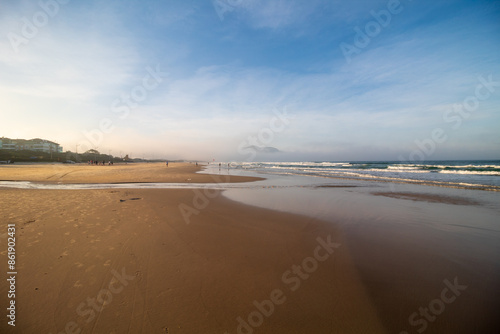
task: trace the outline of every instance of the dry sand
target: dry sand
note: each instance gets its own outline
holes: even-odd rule
[[[195,173],[201,170],[202,167],[191,163],[169,163],[168,167],[163,163],[131,163],[127,164],[121,163],[110,166],[97,166],[85,164],[64,165],[62,164],[52,164],[0,165],[0,181],[27,181],[49,183],[63,183],[67,184],[76,183],[144,183],[163,182],[194,183],[211,183],[218,182],[218,179],[212,175]],[[229,176],[227,180],[224,177],[224,182],[246,182],[258,179],[241,176]]]
[[[180,209],[194,210],[197,192],[192,190],[160,189],[117,190],[40,190],[0,189],[0,197],[2,222],[0,239],[2,244],[0,263],[7,264],[6,224],[16,224],[16,328],[9,326],[4,315],[0,327],[2,333],[249,333],[384,333],[376,312],[351,262],[348,248],[343,245],[342,234],[331,225],[305,217],[256,208],[229,201],[216,192],[207,193],[207,202],[186,220]],[[73,179],[62,171],[51,179],[81,182],[79,166],[68,166],[73,172]],[[7,305],[7,284],[3,279],[0,289],[2,305]],[[318,237],[326,244],[330,242],[339,243],[338,249],[320,245]],[[27,178],[40,180],[46,172],[32,174]],[[102,176],[85,175],[92,180],[103,180]],[[306,267],[300,271],[293,265]],[[239,317],[249,324],[243,326]],[[255,303],[263,306],[260,312]],[[114,181],[124,179],[111,176]],[[188,178],[197,178],[193,173]]]

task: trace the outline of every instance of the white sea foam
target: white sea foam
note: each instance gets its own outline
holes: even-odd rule
[[[473,185],[477,186],[500,187],[500,178],[496,178],[500,173],[500,160],[497,164],[490,162],[481,163],[478,161],[461,163],[453,162],[448,163],[442,162],[430,163],[426,162],[413,164],[397,162],[247,162],[230,165],[234,168],[248,169],[268,173],[321,176],[326,177],[337,177],[390,180],[405,182],[413,182]]]

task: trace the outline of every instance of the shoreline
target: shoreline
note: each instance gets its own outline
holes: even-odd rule
[[[40,183],[45,184],[96,184],[107,183],[111,184],[134,183],[215,183],[219,182],[214,175],[197,173],[203,169],[203,165],[196,165],[189,163],[170,163],[168,167],[163,163],[135,163],[133,164],[118,164],[110,166],[96,166],[84,164],[67,165],[63,164],[53,165],[4,165],[0,166],[0,181],[23,181]],[[248,182],[264,179],[244,176],[227,176],[225,182],[234,183]]]
[[[113,166],[94,166],[81,163],[73,165],[47,163],[16,165],[0,165],[0,182],[30,182],[34,184],[73,184],[77,185],[92,184],[125,184],[148,183],[240,183],[257,181],[266,179],[265,175],[283,175],[259,171],[233,169],[233,173],[246,173],[257,174],[263,176],[230,175],[224,174],[226,180],[217,180],[218,174],[209,171],[217,168],[210,165],[200,164],[196,166],[188,162],[171,162],[168,168],[163,163],[149,163],[117,164]],[[443,188],[486,191],[491,192],[500,192],[500,187],[490,185],[451,183],[436,181],[404,179],[370,178],[294,173],[282,174],[302,177],[310,177],[331,180],[350,180],[360,182],[377,182],[381,183],[424,186]],[[147,166],[149,170],[147,175],[139,175],[133,171],[142,169]],[[37,174],[28,176],[29,170],[38,172]],[[176,170],[170,174],[166,172],[169,168]],[[63,170],[74,169],[66,173],[59,173]],[[123,171],[125,175],[115,175]],[[133,176],[126,175],[134,172]],[[218,170],[226,170],[224,168]]]
[[[393,183],[398,184],[408,184],[449,188],[457,189],[491,191],[496,192],[500,192],[500,187],[496,186],[476,184],[467,184],[463,185],[456,183],[449,183],[437,181],[429,181],[406,179],[395,179],[373,178],[359,178],[343,176],[322,175],[306,174],[298,174],[289,173],[289,175],[312,177],[331,179],[344,180],[349,180],[369,182]],[[277,175],[273,174],[264,172],[259,172],[260,174],[269,175]]]

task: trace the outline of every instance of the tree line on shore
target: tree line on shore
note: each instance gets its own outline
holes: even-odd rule
[[[75,162],[86,162],[91,160],[96,161],[110,161],[114,162],[129,161],[144,161],[141,159],[130,159],[127,154],[126,158],[117,157],[107,154],[103,154],[95,150],[90,150],[83,153],[77,153],[69,151],[63,152],[48,152],[28,150],[12,150],[0,149],[0,161],[23,162],[66,162],[70,161]]]

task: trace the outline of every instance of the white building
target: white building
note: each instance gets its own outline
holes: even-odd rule
[[[57,143],[51,141],[38,138],[33,139],[29,140],[21,139],[13,139],[2,137],[0,140],[0,149],[13,150],[25,150],[40,151],[50,153],[58,153],[62,152],[63,148]]]

